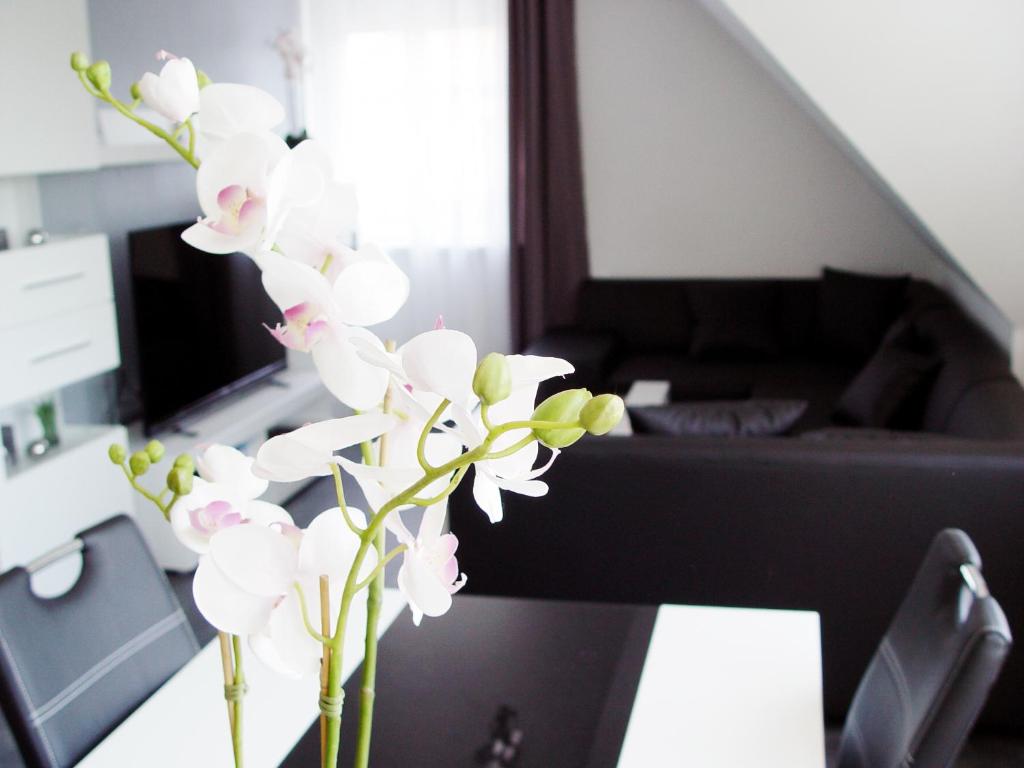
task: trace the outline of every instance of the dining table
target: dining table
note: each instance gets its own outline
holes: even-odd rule
[[[679,605],[629,605],[456,594],[450,613],[415,625],[402,594],[387,588],[380,617],[375,709],[370,764],[376,768],[478,766],[486,768],[644,768],[659,766],[723,768],[825,768],[819,615],[806,611]],[[118,768],[143,764],[150,768],[233,766],[218,642],[214,640],[78,763],[81,768]],[[273,672],[249,653],[244,660],[249,689],[244,702],[244,754],[246,768],[317,768],[320,764],[318,679],[290,679]],[[345,698],[339,766],[352,765],[358,721],[366,611],[357,605],[351,615],[344,645]]]

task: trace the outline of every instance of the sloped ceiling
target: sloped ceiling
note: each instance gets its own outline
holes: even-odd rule
[[[704,0],[706,6],[770,68],[774,68],[865,164],[904,209],[958,268],[983,290],[1014,326],[1013,347],[1015,370],[1024,371],[1024,4],[1018,0],[858,0],[854,2],[822,2],[818,0]]]

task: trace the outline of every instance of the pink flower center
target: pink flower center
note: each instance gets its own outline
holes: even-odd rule
[[[217,204],[221,215],[215,220],[208,220],[208,225],[216,231],[230,235],[237,235],[250,226],[259,221],[265,209],[265,204],[263,199],[253,194],[249,189],[237,184],[225,187],[218,193]]]
[[[284,311],[285,326],[279,325],[272,329],[266,326],[269,332],[283,345],[289,348],[307,352],[313,347],[327,329],[327,322],[322,316],[318,314],[314,306],[307,302],[303,302]]]
[[[211,535],[218,531],[242,523],[241,514],[234,510],[230,503],[226,501],[214,501],[204,507],[189,511],[189,515],[191,526],[201,533]]]

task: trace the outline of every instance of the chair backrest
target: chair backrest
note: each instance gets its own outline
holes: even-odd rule
[[[960,530],[946,529],[935,538],[903,602],[864,675],[847,716],[837,759],[837,768],[944,768],[952,765],[999,674],[1013,641],[1004,615],[981,575],[981,558],[968,536]]]
[[[29,570],[19,567],[0,575],[0,701],[29,768],[61,768],[75,764],[199,650],[194,634],[162,571],[156,565],[131,519],[121,514],[80,534],[82,569],[78,581],[65,595],[45,600],[31,593]]]

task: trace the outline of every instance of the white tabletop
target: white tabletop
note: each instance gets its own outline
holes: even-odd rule
[[[698,766],[702,768],[824,768],[824,751],[819,618],[813,612],[670,606],[660,607],[621,754],[619,768]],[[215,767],[232,765],[226,710],[221,693],[221,670],[218,643],[212,642],[79,764],[80,768],[121,768],[138,764],[139,755],[146,755],[147,768]],[[279,765],[317,717],[318,680],[295,681],[282,678],[261,665],[250,652],[245,659],[250,690],[245,701],[245,744],[247,768],[273,768]],[[363,659],[364,611],[353,610],[345,651],[343,676],[347,679]],[[386,590],[379,628],[382,635],[402,612],[405,602],[396,590]]]
[[[125,768],[143,764],[148,768],[228,768],[234,764],[227,721],[219,643],[215,641],[208,645],[78,764],[79,768]],[[244,721],[245,764],[247,768],[277,768],[318,716],[319,679],[315,678],[299,681],[282,677],[261,664],[249,651],[244,656],[245,670],[249,691],[245,698]],[[346,680],[362,661],[365,626],[365,602],[353,607],[346,636],[342,675]],[[378,626],[378,635],[382,635],[405,608],[405,601],[398,591],[388,589],[385,593]]]
[[[620,757],[619,768],[679,767],[724,768],[821,768],[825,766],[819,616],[811,612],[664,605],[660,607]]]

